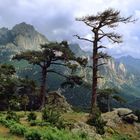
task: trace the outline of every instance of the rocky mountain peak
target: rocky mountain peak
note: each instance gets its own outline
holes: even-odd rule
[[[34,32],[35,32],[35,30],[33,26],[29,24],[26,24],[25,22],[21,22],[23,23],[17,24],[13,27],[12,31],[16,33],[14,34],[22,34],[29,33],[27,34],[31,33],[30,34]]]

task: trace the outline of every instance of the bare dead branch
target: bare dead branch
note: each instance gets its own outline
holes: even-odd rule
[[[86,38],[83,38],[77,35],[73,35],[76,37],[81,40],[83,40],[93,43],[93,40],[90,40]]]
[[[108,48],[102,45],[101,44],[99,47],[96,48],[99,49]]]

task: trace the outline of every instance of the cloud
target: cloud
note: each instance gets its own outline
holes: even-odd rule
[[[84,37],[91,37],[90,28],[86,27],[82,22],[75,21],[75,18],[96,13],[110,7],[120,10],[122,15],[125,16],[134,15],[138,19],[140,16],[140,1],[138,0],[133,1],[133,0],[91,0],[54,0],[13,0],[15,1],[7,0],[0,0],[0,27],[7,27],[12,28],[14,25],[24,21],[35,26],[38,31],[46,35],[48,39],[53,40],[61,40],[65,39],[71,42],[75,42],[80,43],[81,47],[87,50],[91,50],[92,46],[86,42],[80,41],[73,37],[74,34],[78,34]],[[115,56],[124,55],[130,54],[136,57],[140,57],[140,46],[137,44],[140,44],[140,20],[135,24],[122,25],[116,30],[122,34],[124,39],[124,43],[118,46],[108,48],[108,52]]]

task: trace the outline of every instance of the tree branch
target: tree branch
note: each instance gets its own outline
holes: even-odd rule
[[[68,76],[62,74],[53,70],[47,70],[47,72],[51,72],[59,75],[65,78],[68,78]]]
[[[54,63],[50,63],[56,65],[67,66],[66,64],[58,63],[52,62]]]
[[[97,49],[108,48],[106,47],[102,45],[101,44],[98,48],[97,46]]]
[[[81,40],[83,40],[93,43],[93,40],[87,39],[88,38],[83,38],[77,35],[73,35],[76,37]]]
[[[103,65],[108,64],[106,63],[103,63],[96,65],[96,68]]]
[[[114,42],[112,43],[122,43],[122,36],[118,34],[113,32],[109,33],[105,33],[101,30],[99,31],[103,32],[98,34],[101,35],[98,39],[99,42],[102,38],[106,37],[112,41]]]

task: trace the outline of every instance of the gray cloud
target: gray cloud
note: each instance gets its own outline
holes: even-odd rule
[[[16,0],[13,1],[9,0],[0,0],[0,27],[7,27],[12,28],[14,25],[24,21],[35,26],[38,31],[46,35],[48,39],[53,40],[61,40],[66,39],[72,42],[78,42],[81,46],[83,48],[87,50],[91,50],[90,44],[80,41],[73,37],[74,34],[78,34],[82,36],[90,36],[91,33],[89,28],[82,23],[75,21],[75,18],[89,14],[96,13],[97,11],[101,11],[107,8],[112,7],[121,11],[122,15],[125,16],[134,15],[138,19],[140,16],[140,1],[138,0],[132,1],[134,0],[122,0],[124,1],[116,0],[77,0],[79,1],[71,0]],[[115,47],[109,47],[108,52],[115,56],[126,55],[132,55],[140,58],[140,45],[139,47],[140,41],[140,20],[136,24],[122,25],[116,30],[123,35],[124,39],[124,43]]]

